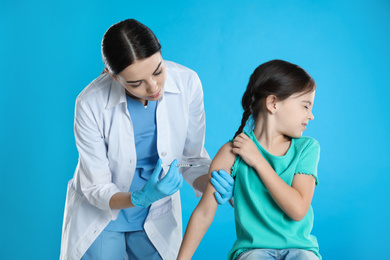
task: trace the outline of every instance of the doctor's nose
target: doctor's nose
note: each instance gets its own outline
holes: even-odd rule
[[[156,80],[154,79],[150,79],[148,82],[148,87],[147,91],[151,93],[153,93],[157,91],[158,89],[158,85]]]

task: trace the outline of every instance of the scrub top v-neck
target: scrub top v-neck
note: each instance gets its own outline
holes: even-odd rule
[[[127,107],[133,124],[135,145],[137,158],[136,170],[134,176],[129,192],[131,192],[142,189],[151,175],[158,160],[157,143],[157,132],[156,115],[157,101],[148,101],[147,106],[144,106],[141,102],[126,95],[127,103]],[[124,209],[120,210],[118,217],[115,221],[111,221],[108,225],[105,230],[126,232],[139,230],[143,230],[143,225],[149,210],[149,208],[131,207],[133,208]]]

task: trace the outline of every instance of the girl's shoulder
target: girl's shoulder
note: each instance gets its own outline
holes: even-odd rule
[[[210,169],[218,169],[216,170],[222,169],[231,174],[232,168],[236,158],[236,155],[232,152],[233,146],[231,142],[228,142],[223,145],[219,150],[215,156],[211,164]]]
[[[308,137],[304,136],[299,138],[294,139],[294,142],[295,150],[303,152],[306,151],[313,151],[317,150],[319,153],[320,147],[320,146],[319,142],[315,139],[311,137]]]
[[[303,136],[299,138],[295,138],[295,144],[300,145],[305,145],[303,146],[312,145],[319,145],[319,142],[315,139],[311,137]]]

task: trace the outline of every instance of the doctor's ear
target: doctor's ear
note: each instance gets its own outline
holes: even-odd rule
[[[274,95],[269,95],[266,99],[265,103],[266,105],[267,111],[271,114],[275,114],[276,112],[276,105],[278,101],[277,97]]]
[[[116,81],[118,81],[118,80],[115,76],[111,74],[107,68],[105,68],[104,71],[108,74]]]

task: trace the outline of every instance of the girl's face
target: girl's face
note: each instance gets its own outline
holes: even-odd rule
[[[153,101],[158,100],[162,96],[166,77],[166,71],[164,63],[160,52],[157,53],[147,58],[140,60],[136,61],[132,64],[116,75],[116,79],[123,85],[126,90],[127,94],[133,98],[140,101],[141,101],[145,106],[148,100]]]
[[[306,128],[309,121],[314,119],[314,116],[312,112],[313,105],[314,103],[315,91],[306,94],[298,93],[291,96],[285,100],[277,102],[275,106],[276,127],[279,132],[285,135],[293,138],[297,138],[301,137]]]

